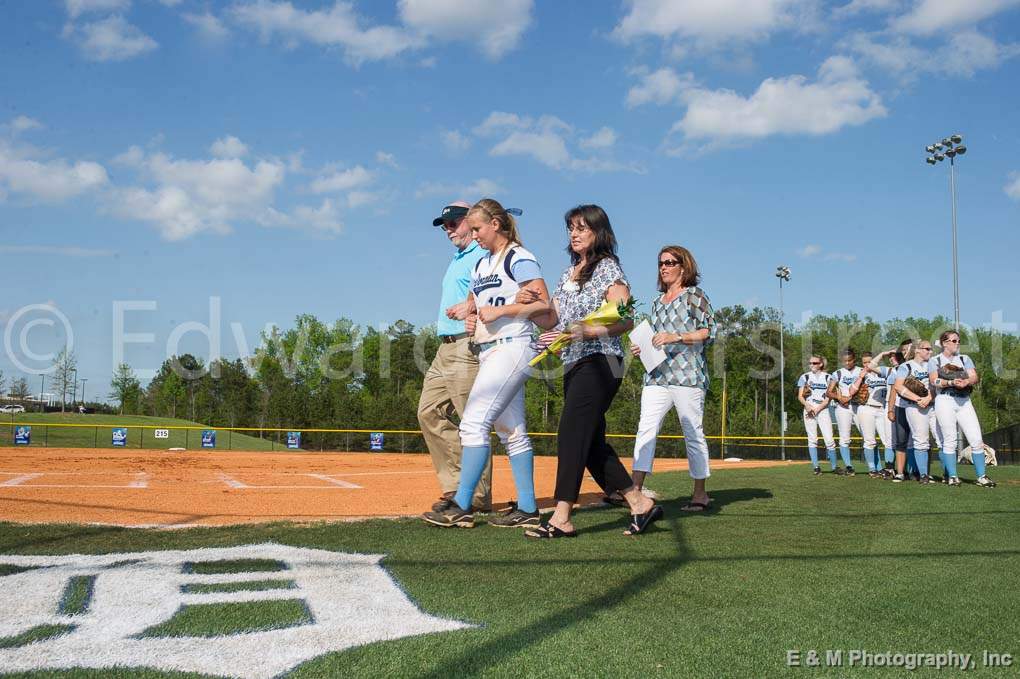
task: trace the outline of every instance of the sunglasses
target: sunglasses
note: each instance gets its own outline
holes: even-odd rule
[[[957,343],[957,344],[961,341],[958,339],[948,339],[943,343]]]
[[[925,351],[931,351],[932,349],[932,347],[928,346],[930,347],[918,347],[918,350]]]
[[[680,265],[680,262],[676,260],[660,260],[658,263],[659,267],[664,267],[672,268]]]
[[[818,361],[812,361],[808,364],[813,365],[822,365],[822,363]]]

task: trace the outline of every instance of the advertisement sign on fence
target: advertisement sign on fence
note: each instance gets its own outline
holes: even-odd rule
[[[286,439],[286,445],[288,449],[300,449],[301,437],[301,432],[287,432]]]
[[[216,444],[216,430],[202,430],[201,446],[204,448],[214,448]]]
[[[370,451],[383,451],[384,443],[384,433],[370,433]]]
[[[31,433],[31,426],[18,426],[15,431],[14,440],[15,445],[30,445]]]
[[[154,429],[154,438],[159,439],[169,439],[169,429]]]
[[[112,428],[112,445],[115,447],[125,447],[127,444],[127,428]]]

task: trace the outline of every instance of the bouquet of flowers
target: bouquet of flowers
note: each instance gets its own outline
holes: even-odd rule
[[[625,303],[609,301],[605,301],[600,308],[583,318],[579,323],[592,327],[604,327],[612,325],[623,320],[633,320],[638,303],[634,297]],[[559,333],[537,356],[530,361],[529,365],[533,367],[550,355],[557,355],[574,339],[574,334],[567,329]]]

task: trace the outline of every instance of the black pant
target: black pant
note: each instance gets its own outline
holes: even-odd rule
[[[892,435],[894,451],[900,452],[904,452],[913,446],[909,424],[907,420],[905,408],[898,406],[895,409],[895,420],[892,424]],[[894,398],[894,394],[889,397]]]
[[[564,404],[558,430],[558,461],[555,500],[573,503],[577,501],[586,467],[598,484],[608,493],[628,488],[634,484],[613,448],[606,441],[606,414],[622,382],[621,358],[595,354],[579,360],[564,376]]]

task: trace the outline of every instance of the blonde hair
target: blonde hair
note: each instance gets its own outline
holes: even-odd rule
[[[522,245],[520,237],[515,220],[498,201],[490,198],[483,198],[474,204],[468,211],[468,215],[478,212],[482,213],[490,220],[494,219],[499,222],[499,230],[512,242],[518,245]]]

